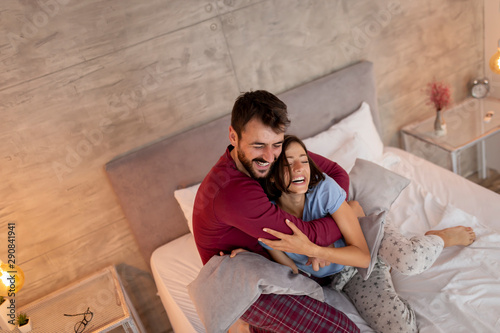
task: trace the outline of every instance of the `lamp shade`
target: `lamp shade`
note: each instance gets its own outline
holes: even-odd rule
[[[0,296],[8,297],[12,297],[12,293],[17,293],[22,287],[24,283],[24,273],[19,266],[10,264],[4,263],[0,260]]]
[[[500,39],[497,51],[490,59],[489,64],[490,68],[494,73],[499,74],[500,74]]]

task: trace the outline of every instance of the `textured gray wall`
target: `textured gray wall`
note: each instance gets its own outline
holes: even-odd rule
[[[103,165],[117,155],[157,139],[177,133],[228,113],[237,94],[250,89],[266,89],[278,93],[363,59],[375,62],[384,143],[399,146],[399,129],[407,123],[433,115],[433,110],[426,102],[423,90],[430,79],[446,80],[452,84],[455,102],[466,98],[466,82],[483,74],[483,0],[414,1],[372,0],[341,1],[255,0],[84,0],[2,0],[0,15],[0,174],[1,178],[0,237],[6,237],[7,222],[17,222],[17,260],[26,272],[27,282],[17,299],[22,305],[106,265],[122,263],[147,271],[103,171]],[[1,245],[0,258],[6,260],[6,247]]]

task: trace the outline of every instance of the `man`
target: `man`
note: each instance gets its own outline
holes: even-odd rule
[[[229,132],[230,145],[202,182],[196,196],[193,215],[194,236],[203,264],[207,263],[211,257],[222,252],[229,254],[233,250],[241,248],[270,258],[268,253],[257,241],[258,237],[269,238],[269,234],[262,231],[264,227],[290,234],[290,230],[284,221],[289,218],[312,242],[326,247],[342,237],[331,216],[309,222],[305,222],[281,210],[269,201],[259,182],[268,175],[271,167],[281,152],[281,146],[284,139],[284,133],[289,123],[286,105],[270,92],[260,90],[241,94],[234,104]],[[342,313],[324,303],[305,296],[277,295],[270,294],[260,296],[241,318],[252,326],[255,332],[257,327],[275,332],[358,332],[357,327]],[[315,154],[310,154],[317,165],[347,191],[349,182],[347,173],[335,163]]]

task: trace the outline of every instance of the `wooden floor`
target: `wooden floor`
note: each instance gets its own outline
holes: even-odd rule
[[[488,172],[487,178],[483,179],[479,179],[477,172],[467,178],[472,181],[497,193],[500,194],[500,173],[493,169],[489,169]]]

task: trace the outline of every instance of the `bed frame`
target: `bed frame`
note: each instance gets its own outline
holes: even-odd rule
[[[189,232],[185,218],[172,193],[177,189],[182,188],[201,182],[210,169],[224,152],[229,143],[228,130],[230,123],[230,113],[224,117],[177,135],[166,138],[116,158],[106,164],[105,169],[118,200],[129,223],[142,255],[148,264],[152,253],[156,248]],[[291,125],[287,132],[305,138],[325,130],[360,107],[361,102],[366,101],[370,106],[377,129],[381,132],[377,105],[375,83],[372,63],[363,61],[277,95],[287,104]],[[321,110],[308,111],[312,106]]]
[[[500,262],[498,243],[500,238],[500,196],[442,168],[399,149],[384,147],[384,153],[387,157],[387,167],[412,179],[405,196],[400,196],[391,211],[403,234],[413,235],[422,233],[444,221],[446,226],[461,224],[474,227],[478,238],[472,246],[446,249],[430,270],[415,276],[405,276],[393,270],[393,282],[397,291],[415,309],[421,332],[444,332],[465,331],[499,332],[498,305],[500,290],[498,267]],[[197,277],[202,265],[193,237],[188,231],[187,222],[173,194],[176,189],[199,183],[224,152],[229,142],[228,133],[230,114],[202,126],[137,149],[113,160],[106,165],[106,171],[121,206],[134,234],[143,256],[150,265],[158,291],[173,328],[179,332],[206,332],[187,291],[188,285]],[[364,100],[370,105],[376,127],[381,134],[377,104],[373,65],[368,62],[360,62],[277,95],[287,104],[292,122],[288,132],[306,138],[321,132],[359,108]],[[423,223],[419,225],[418,220],[424,214],[431,214],[431,219],[422,218]],[[367,325],[362,332],[372,332]],[[445,219],[446,211],[452,215]]]

